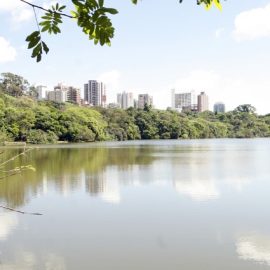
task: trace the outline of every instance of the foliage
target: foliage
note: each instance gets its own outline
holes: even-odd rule
[[[22,96],[27,89],[29,85],[28,81],[26,80],[22,77],[18,75],[12,73],[6,72],[8,73],[2,73],[0,79],[0,87],[4,93],[15,97]]]
[[[201,113],[189,112],[181,113],[171,110],[157,110],[148,105],[143,109],[130,108],[126,110],[119,109],[92,107],[81,107],[67,103],[60,103],[48,101],[42,101],[38,102],[34,99],[35,87],[30,88],[26,91],[26,85],[30,85],[25,79],[20,76],[9,73],[3,73],[0,88],[0,142],[9,141],[22,141],[34,144],[53,143],[58,141],[77,142],[88,142],[112,140],[163,139],[189,139],[212,138],[243,138],[266,137],[270,137],[270,114],[263,116],[258,116],[254,107],[249,104],[245,104],[238,106],[235,110],[225,113],[215,113],[208,111]]]

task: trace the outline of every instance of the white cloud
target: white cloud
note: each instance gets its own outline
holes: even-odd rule
[[[270,35],[270,4],[269,4],[262,8],[258,8],[247,11],[245,11],[236,16],[235,21],[235,28],[233,32],[233,34],[234,38],[238,41],[247,40],[253,40],[259,38],[265,37],[269,37]]]
[[[60,3],[58,1],[54,0],[52,1],[50,1],[44,2],[42,6],[44,7],[42,8],[48,9],[52,7],[54,5],[56,5],[56,3]]]
[[[17,53],[16,54],[16,49],[10,45],[10,44],[5,38],[0,36],[0,63],[4,63],[12,61],[14,61]]]
[[[13,22],[18,23],[20,23],[28,21],[32,19],[33,15],[33,11],[27,8],[23,8],[25,9],[16,9],[13,11],[12,12]]]
[[[23,3],[23,2],[16,0],[11,0],[5,1],[7,0],[1,0],[0,3],[0,13],[9,13],[11,16],[11,20],[13,24],[19,25],[20,23],[28,21],[33,18],[33,11],[28,5]],[[28,2],[32,2],[31,0]]]

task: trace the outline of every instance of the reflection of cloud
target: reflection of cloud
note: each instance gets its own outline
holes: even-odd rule
[[[251,183],[251,179],[247,177],[243,177],[239,176],[240,177],[229,177],[226,179],[225,179],[227,183],[231,186],[236,190],[240,192],[244,190],[242,189],[249,184]]]
[[[179,193],[188,195],[189,196],[193,199],[199,201],[204,201],[212,199],[216,199],[220,196],[219,192],[216,187],[214,181],[210,180],[202,180],[204,179],[197,180],[193,179],[191,180],[187,180],[175,181],[174,186],[175,184],[175,188]]]
[[[63,257],[53,254],[54,253],[47,254],[42,258],[38,258],[33,252],[25,251],[20,253],[18,253],[13,262],[7,263],[2,263],[1,266],[1,270],[9,270],[13,269],[20,270],[32,270],[37,269],[56,270],[63,270],[67,269],[65,262]]]
[[[0,216],[0,240],[6,240],[6,239],[13,229],[18,225],[18,219],[16,214],[14,213],[1,213]]]
[[[255,261],[259,263],[264,263],[270,266],[270,238],[269,236],[265,236],[258,234],[254,234],[246,237],[240,237],[236,242],[236,250],[239,257],[240,258],[244,260],[250,260]]]

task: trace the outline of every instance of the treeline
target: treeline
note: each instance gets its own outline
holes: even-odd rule
[[[270,137],[270,115],[260,116],[255,113],[255,109],[249,105],[241,105],[231,112],[214,114],[213,112],[194,113],[190,112],[186,113],[180,113],[170,110],[157,110],[150,107],[146,106],[144,110],[131,108],[126,110],[118,109],[90,108],[78,106],[66,103],[57,103],[46,101],[38,102],[28,96],[14,97],[1,93],[0,96],[0,142],[7,141],[23,141],[34,144],[45,143],[54,143],[58,141],[79,142],[89,142],[111,140],[164,139],[187,139],[210,138],[239,138]]]

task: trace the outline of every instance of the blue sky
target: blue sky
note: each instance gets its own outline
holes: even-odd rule
[[[111,47],[94,46],[81,31],[72,20],[65,19],[61,36],[43,36],[50,49],[50,53],[38,65],[30,56],[30,52],[26,48],[25,37],[36,28],[32,10],[18,0],[0,0],[0,72],[12,72],[22,75],[32,83],[47,85],[51,87],[61,82],[82,88],[84,83],[90,79],[98,79],[106,82],[109,101],[116,101],[116,92],[130,91],[135,93],[151,93],[154,97],[154,105],[158,108],[165,108],[171,105],[171,88],[176,88],[177,92],[194,90],[198,93],[203,90],[209,95],[211,107],[215,101],[224,101],[228,110],[233,109],[239,104],[250,103],[256,107],[259,113],[270,113],[269,102],[270,94],[270,0],[228,0],[223,3],[223,12],[216,9],[207,11],[202,7],[196,5],[196,1],[186,0],[180,5],[178,0],[143,0],[136,6],[132,5],[129,0],[116,1],[108,0],[106,5],[117,7],[120,13],[112,18],[116,31]],[[34,3],[42,5],[50,3],[49,1],[32,0]],[[70,1],[61,1],[64,5]]]

